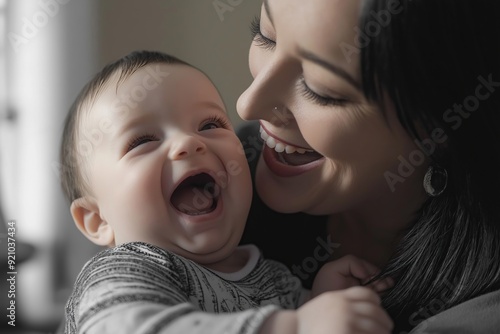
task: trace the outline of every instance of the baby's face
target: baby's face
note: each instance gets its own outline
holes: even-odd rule
[[[251,179],[243,150],[226,114],[223,103],[216,89],[207,77],[196,69],[183,65],[151,64],[140,69],[117,86],[117,75],[108,83],[88,114],[83,116],[80,138],[95,138],[87,169],[92,195],[98,204],[100,217],[113,228],[116,244],[134,241],[141,241],[154,244],[201,263],[210,263],[226,256],[239,242],[245,223],[251,200]]]

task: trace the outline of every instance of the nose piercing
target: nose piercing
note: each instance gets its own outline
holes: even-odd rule
[[[281,106],[274,106],[272,109],[272,118],[271,116],[270,122],[277,125],[278,124],[285,126],[288,125],[289,121],[293,118],[292,113],[283,105]]]

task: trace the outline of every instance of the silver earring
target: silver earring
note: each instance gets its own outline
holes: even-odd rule
[[[446,169],[436,165],[430,165],[425,174],[423,182],[423,186],[425,190],[428,195],[434,197],[438,196],[443,193],[446,188],[447,184],[447,179],[448,177]]]

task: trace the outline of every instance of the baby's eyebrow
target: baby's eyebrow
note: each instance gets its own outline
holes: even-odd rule
[[[120,125],[119,124],[117,133],[118,135],[124,133],[140,124],[146,123],[152,121],[154,117],[155,116],[150,113],[141,113],[139,115],[129,119]]]
[[[224,108],[218,104],[212,101],[201,101],[203,102],[199,102],[194,106],[198,107],[212,109],[217,109],[223,112],[224,113],[226,113],[225,108]]]

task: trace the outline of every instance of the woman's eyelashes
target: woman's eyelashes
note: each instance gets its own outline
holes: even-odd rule
[[[310,100],[315,103],[322,106],[342,106],[349,102],[345,99],[341,99],[323,96],[318,94],[311,89],[307,84],[303,77],[300,81],[300,88],[302,93],[305,98]]]
[[[340,99],[322,96],[316,93],[311,89],[309,87],[303,78],[301,80],[301,91],[304,97],[317,104],[323,106],[340,106],[345,105],[348,101],[344,99]],[[276,42],[267,37],[261,32],[260,17],[256,16],[252,21],[250,25],[250,29],[252,34],[253,41],[257,46],[267,50],[273,50],[276,46]]]
[[[147,134],[136,137],[135,137],[128,143],[126,151],[127,153],[132,150],[139,146],[152,141],[158,141],[159,139],[156,135],[150,134]]]
[[[261,30],[260,21],[260,17],[255,17],[252,21],[250,25],[250,29],[252,36],[253,40],[256,44],[257,46],[267,50],[272,50],[276,47],[276,42],[268,38],[262,34]]]

